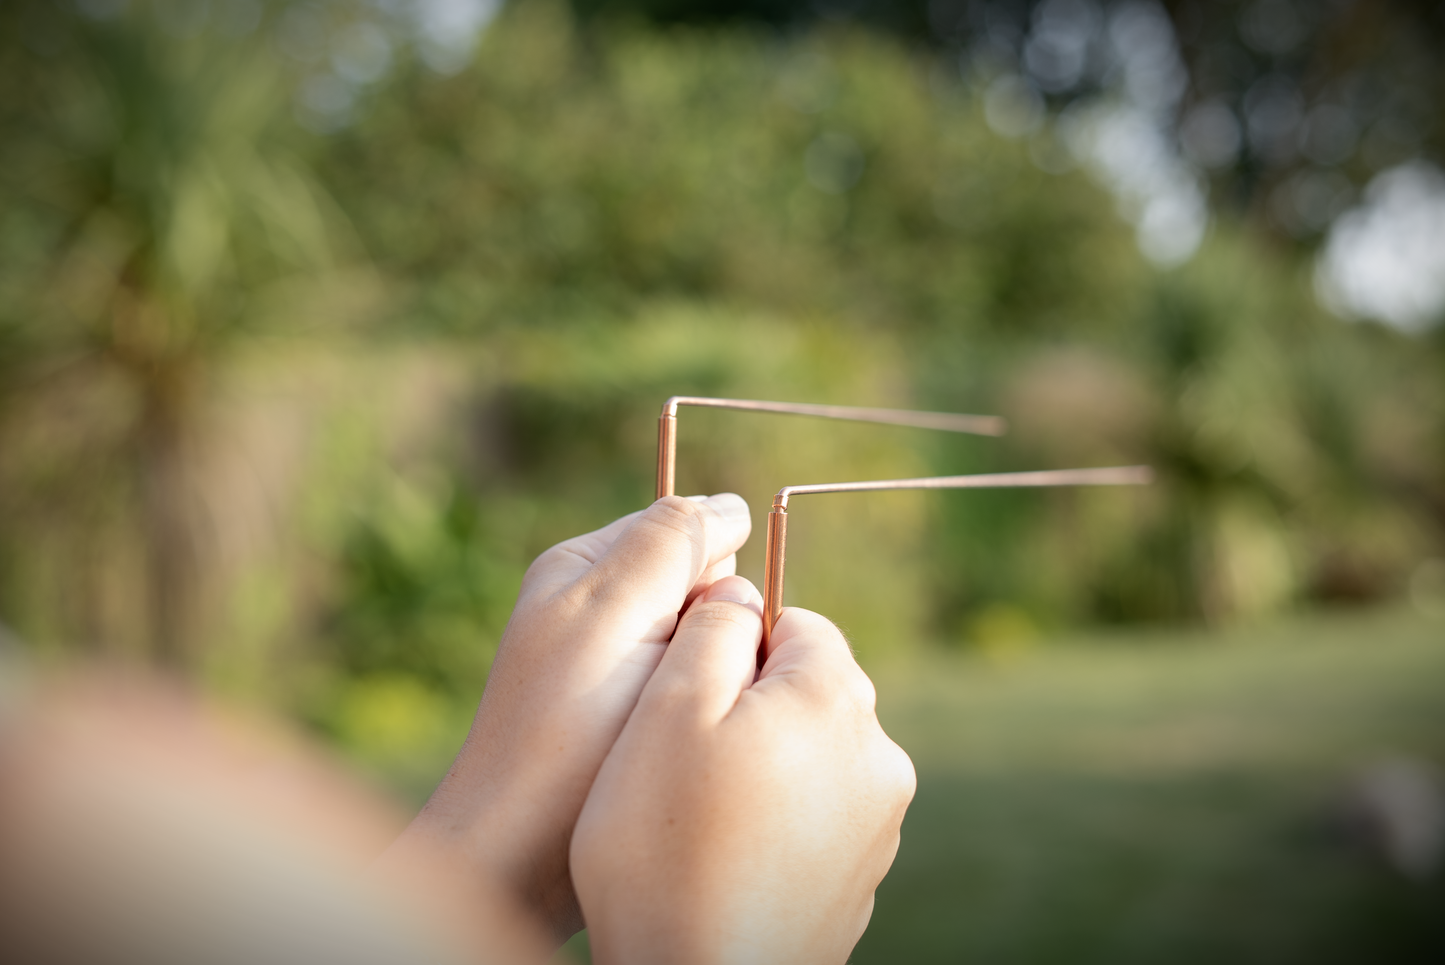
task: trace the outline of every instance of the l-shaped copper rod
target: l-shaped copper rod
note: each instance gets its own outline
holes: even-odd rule
[[[1006,430],[1006,420],[996,416],[941,413],[904,410],[701,397],[673,396],[664,404],[659,420],[656,498],[675,494],[677,410],[680,405],[797,415],[842,420],[888,424],[992,436],[1002,435]]]
[[[1051,487],[1085,485],[1145,485],[1153,480],[1152,470],[1146,466],[1129,466],[900,479],[787,486],[778,491],[768,518],[764,581],[763,654],[783,608],[787,510],[790,496],[808,494],[913,489],[974,489]]]

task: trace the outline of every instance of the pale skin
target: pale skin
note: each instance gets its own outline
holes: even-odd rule
[[[761,601],[751,583],[734,575],[736,551],[750,534],[747,506],[738,496],[727,494],[705,498],[667,497],[602,529],[560,544],[540,556],[529,570],[467,741],[436,793],[388,854],[386,862],[405,862],[410,851],[438,851],[457,855],[535,914],[559,941],[586,924],[597,962],[844,962],[871,915],[874,892],[897,851],[900,824],[915,787],[911,761],[877,724],[872,686],[835,626],[817,614],[789,608],[774,631],[765,664],[757,671]]]

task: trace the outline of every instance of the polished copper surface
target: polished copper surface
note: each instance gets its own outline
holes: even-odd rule
[[[990,436],[1001,436],[1006,430],[1006,420],[996,416],[925,412],[893,409],[683,396],[673,396],[664,404],[659,420],[656,498],[674,494],[678,406],[691,406],[806,416],[831,419],[896,425]]]
[[[898,479],[786,486],[776,494],[768,521],[768,535],[765,560],[763,654],[783,607],[788,501],[791,496],[826,493],[916,489],[975,489],[1051,487],[1089,485],[1137,485],[1152,482],[1152,470],[1146,466],[1127,466]]]

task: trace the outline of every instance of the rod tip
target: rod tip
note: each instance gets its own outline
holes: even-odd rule
[[[980,434],[996,437],[1001,437],[1008,433],[1008,423],[1005,418],[997,416],[985,416],[980,418],[980,425],[977,431]]]

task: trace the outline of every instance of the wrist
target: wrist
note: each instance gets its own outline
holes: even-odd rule
[[[568,871],[567,854],[569,833],[576,816],[566,814],[566,790],[551,785],[532,769],[487,769],[498,776],[484,776],[483,770],[467,768],[465,752],[402,836],[461,862],[470,875],[503,892],[542,923],[560,944],[583,927]]]

